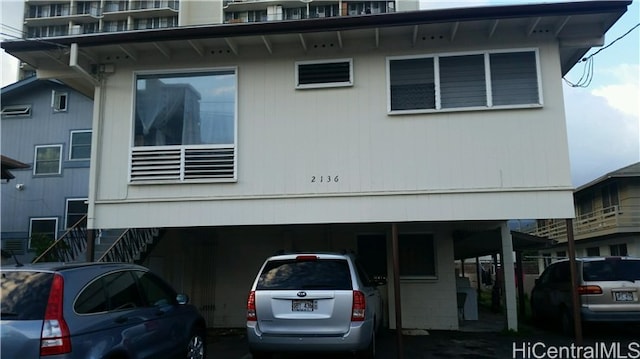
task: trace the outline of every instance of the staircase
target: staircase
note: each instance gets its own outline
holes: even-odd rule
[[[164,232],[157,228],[149,229],[120,229],[98,230],[94,248],[94,253],[98,262],[119,262],[142,263],[157,244]],[[88,238],[87,219],[86,215],[69,229],[38,257],[34,259],[31,263],[44,262],[85,262]]]

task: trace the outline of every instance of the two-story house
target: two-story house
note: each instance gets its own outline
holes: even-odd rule
[[[428,10],[256,23],[229,24],[49,38],[47,42],[13,41],[1,44],[6,51],[37,68],[39,78],[56,77],[94,97],[93,135],[89,192],[88,225],[91,229],[132,228],[160,228],[162,235],[146,264],[167,276],[182,291],[190,293],[212,327],[243,327],[247,292],[262,261],[279,249],[299,251],[355,250],[375,274],[386,276],[387,317],[392,328],[458,329],[454,259],[458,244],[475,237],[503,253],[508,327],[517,329],[512,236],[506,221],[521,218],[574,218],[574,210],[561,79],[591,47],[603,45],[605,33],[626,10],[631,1],[588,1],[582,2]]]
[[[573,231],[576,242],[576,256],[640,256],[640,163],[636,163],[608,173],[596,179],[577,188],[574,194],[576,217],[573,223]],[[556,260],[567,256],[567,231],[566,222],[551,219],[537,220],[536,226],[529,232],[538,236],[554,239],[558,242],[555,246],[541,252],[540,265],[545,266]]]
[[[93,100],[58,81],[50,80],[41,80],[31,77],[3,87],[0,92],[2,100],[1,127],[1,149],[4,169],[5,155],[28,166],[11,170],[14,177],[11,182],[3,182],[1,186],[2,203],[1,222],[2,249],[12,251],[23,262],[32,260],[36,251],[52,239],[56,239],[86,214],[89,182],[89,167],[91,148]]]

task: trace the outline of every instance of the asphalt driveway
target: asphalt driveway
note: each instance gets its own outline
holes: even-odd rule
[[[575,346],[574,353],[578,350],[574,339],[562,336],[550,328],[543,329],[524,326],[519,333],[489,332],[430,331],[429,335],[415,336],[403,336],[403,359],[456,358],[498,359],[513,358],[523,359],[530,358],[552,358],[555,350],[563,350],[570,355],[571,345]],[[585,334],[581,350],[604,350],[604,353],[612,353],[611,358],[623,357],[630,358],[640,358],[640,325],[615,325],[589,329]],[[215,330],[210,332],[209,341],[209,359],[250,359],[243,329]],[[376,358],[381,359],[397,358],[396,337],[393,331],[384,331],[378,337]],[[327,354],[303,353],[305,354],[278,354],[273,359],[312,359],[327,358]],[[348,358],[352,356],[346,355],[330,355],[335,359]]]

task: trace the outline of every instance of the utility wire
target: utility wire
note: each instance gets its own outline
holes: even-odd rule
[[[629,34],[634,30],[640,26],[640,23],[638,23],[622,35],[617,38],[607,45],[599,49],[592,54],[584,58],[579,61],[585,63],[582,74],[578,81],[574,83],[563,77],[563,80],[572,87],[579,87],[584,88],[588,87],[591,83],[594,77],[594,56],[598,54],[602,51],[608,48],[618,41],[625,37]]]

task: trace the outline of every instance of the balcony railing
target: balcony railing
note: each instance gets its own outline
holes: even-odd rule
[[[620,206],[616,205],[591,212],[576,217],[573,222],[573,231],[576,239],[580,239],[589,238],[612,233],[640,231],[640,206]],[[567,233],[566,220],[553,220],[543,225],[539,225],[526,231],[534,235],[562,241],[566,241]]]

